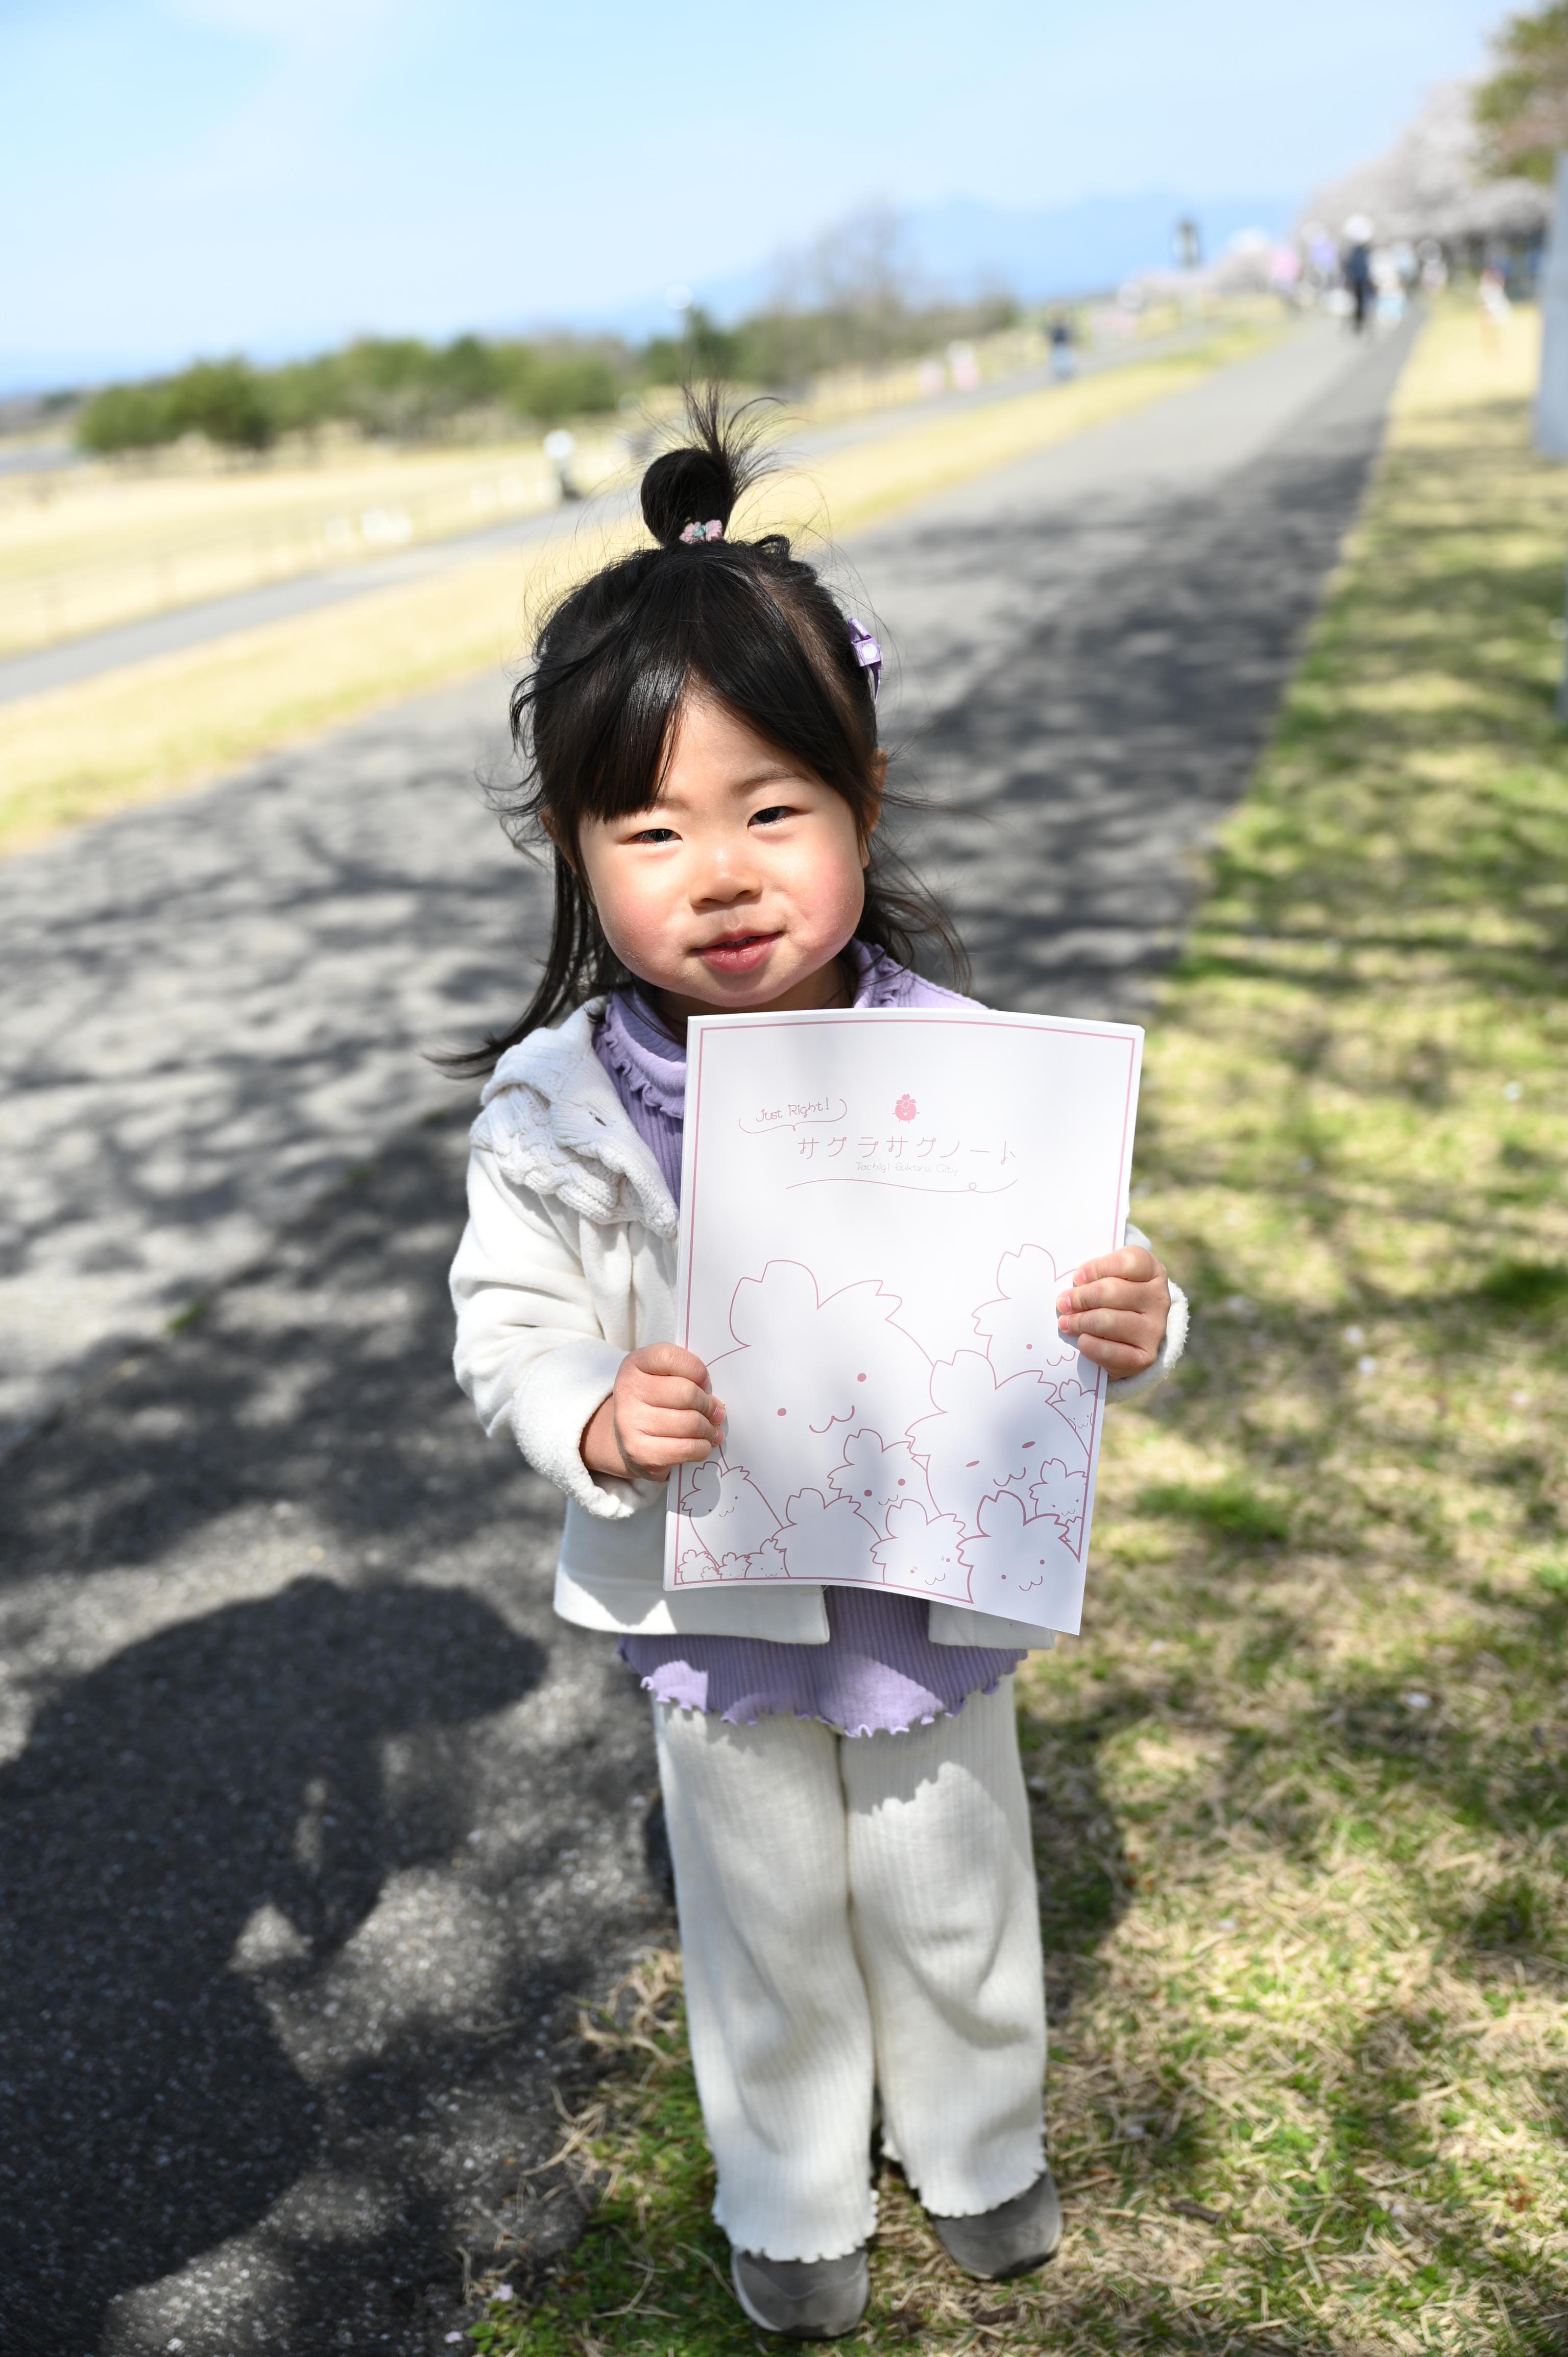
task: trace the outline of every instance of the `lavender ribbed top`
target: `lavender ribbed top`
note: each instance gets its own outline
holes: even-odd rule
[[[802,1645],[742,1638],[626,1636],[619,1653],[657,1699],[746,1725],[776,1714],[820,1719],[850,1736],[901,1731],[960,1709],[970,1693],[991,1690],[1026,1657],[1021,1649],[936,1646],[927,1633],[929,1606],[921,1599],[873,1587],[828,1587],[824,1589],[831,1637],[826,1644]],[[650,999],[635,986],[613,994],[595,1037],[596,1050],[633,1125],[651,1151],[673,1196],[679,1195],[685,1084],[685,1049],[665,1028]],[[854,941],[844,953],[854,971],[856,1006],[973,1004],[912,974],[879,951]]]

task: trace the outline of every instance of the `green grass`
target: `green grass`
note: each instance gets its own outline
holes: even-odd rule
[[[1037,1824],[1054,2032],[1047,2108],[1069,2223],[1060,2259],[1036,2279],[985,2287],[954,2274],[897,2178],[886,2177],[864,2351],[1417,2352],[1517,2357],[1568,2346],[1568,1503],[1560,1439],[1568,1395],[1568,743],[1552,711],[1568,525],[1568,478],[1527,451],[1528,321],[1497,351],[1458,311],[1430,328],[1412,365],[1370,502],[1248,800],[1223,834],[1199,920],[1151,1031],[1136,1211],[1196,1299],[1190,1364],[1148,1414],[1114,1419],[1104,1464],[1086,1633],[1019,1676],[1022,1732]],[[600,2207],[576,2252],[487,2311],[475,2340],[496,2352],[722,2352],[757,2342],[727,2296],[671,1959],[651,1959],[597,2038],[607,2071],[561,2166],[598,2172]]]
[[[1229,1479],[1204,1485],[1183,1482],[1155,1483],[1140,1490],[1133,1501],[1135,1511],[1141,1514],[1188,1520],[1221,1537],[1258,1544],[1283,1541],[1290,1535],[1291,1519],[1286,1507],[1262,1497],[1240,1480]]]

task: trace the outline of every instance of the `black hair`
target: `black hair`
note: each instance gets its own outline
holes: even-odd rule
[[[870,851],[857,937],[912,964],[919,942],[935,942],[958,979],[968,978],[962,949],[938,904],[871,831],[886,794],[879,773],[876,713],[870,674],[856,659],[842,607],[782,534],[733,541],[727,529],[741,495],[764,471],[756,407],[727,414],[714,389],[686,397],[690,440],[653,459],[640,483],[641,513],[657,544],[608,565],[564,597],[540,629],[532,664],[510,695],[511,734],[523,772],[517,790],[493,795],[501,822],[519,850],[546,852],[553,869],[553,922],[548,952],[534,996],[515,1025],[471,1051],[439,1060],[456,1074],[486,1074],[510,1046],[628,978],[605,937],[576,862],[578,834],[585,819],[616,820],[651,808],[660,791],[681,706],[697,684],[844,799]],[[688,526],[720,524],[725,537],[682,539]]]

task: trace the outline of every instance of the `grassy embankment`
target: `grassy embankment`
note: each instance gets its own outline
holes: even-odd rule
[[[1070,2219],[1062,2257],[1038,2279],[988,2288],[954,2274],[897,2180],[886,2181],[871,2318],[846,2349],[1017,2352],[1555,2352],[1568,2332],[1568,1550],[1560,1436],[1568,1392],[1568,741],[1551,714],[1568,520],[1568,475],[1528,455],[1529,321],[1490,352],[1469,315],[1430,328],[1405,376],[1381,473],[1251,794],[1223,834],[1202,913],[1152,1030],[1137,1208],[1199,1305],[1191,1365],[1153,1414],[1117,1420],[1105,1468],[1086,1638],[1036,1660],[1018,1684],[1053,1964],[1052,2140]],[[728,2353],[749,2339],[725,2293],[671,1959],[650,1963],[579,2141],[606,2185],[596,2224],[556,2277],[490,2309],[475,2337],[490,2351]]]
[[[0,479],[0,658],[264,584],[354,563],[551,508],[559,497],[556,475],[536,438],[478,448],[392,452],[373,445],[345,445],[318,454],[314,463],[182,463],[184,452],[134,472],[106,461],[50,476]],[[596,474],[611,472],[618,456],[606,433],[587,453]]]
[[[592,530],[570,524],[540,544],[455,565],[430,578],[0,707],[0,853],[20,850],[72,823],[191,787],[228,768],[414,692],[516,661],[528,641],[528,620],[577,574],[640,539],[640,526]],[[844,534],[908,504],[1176,392],[1279,332],[1252,321],[1225,329],[1189,352],[1135,361],[1065,387],[1004,399],[976,412],[899,425],[876,440],[826,455],[809,475],[774,478],[738,521],[743,530],[761,521]]]

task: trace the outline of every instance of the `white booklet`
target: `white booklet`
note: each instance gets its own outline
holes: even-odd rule
[[[689,1024],[676,1339],[703,1360],[729,1416],[723,1456],[671,1475],[664,1584],[674,1590],[731,1582],[865,1583],[1068,1633],[1079,1630],[1105,1376],[1058,1332],[1057,1295],[1079,1265],[1122,1243],[1143,1040],[1137,1026],[940,1007],[699,1017]]]

